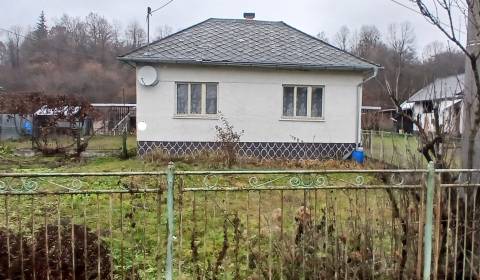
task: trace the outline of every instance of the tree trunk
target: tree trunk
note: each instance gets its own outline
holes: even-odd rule
[[[463,121],[462,160],[462,168],[480,168],[480,133],[478,133],[478,125],[475,120],[478,118],[478,102],[477,89],[475,81],[474,72],[472,68],[471,58],[466,57],[465,87],[464,90]],[[470,17],[467,36],[467,47],[470,53],[477,53],[480,49],[480,35],[473,22],[480,22],[479,9],[480,5],[474,3],[473,7],[474,11],[471,11],[469,15]],[[478,174],[475,174],[476,178],[470,178],[478,183],[480,178]],[[480,67],[480,60],[477,59],[477,72]]]
[[[464,94],[462,120],[463,127],[462,140],[462,152],[461,157],[462,167],[467,169],[480,168],[480,103],[479,80],[480,59],[474,55],[480,53],[480,35],[479,28],[476,24],[480,23],[480,3],[475,0],[471,2],[473,7],[469,12],[469,23],[467,31],[467,50],[472,56],[466,58]],[[461,203],[461,207],[455,211],[455,215],[459,218],[460,224],[460,228],[465,228],[465,232],[458,237],[465,240],[466,247],[462,249],[462,245],[458,245],[459,254],[454,261],[460,266],[465,263],[465,258],[471,263],[478,259],[478,253],[464,253],[467,252],[474,252],[478,245],[478,228],[475,222],[478,218],[477,209],[479,209],[478,188],[465,189],[459,188],[454,192],[454,196],[460,197]],[[461,270],[458,270],[457,275],[451,276],[458,278],[469,273],[471,278],[477,272],[468,265]],[[464,177],[458,178],[462,181],[468,180],[472,183],[480,183],[480,175],[477,171]],[[471,222],[466,220],[467,216],[471,218]]]

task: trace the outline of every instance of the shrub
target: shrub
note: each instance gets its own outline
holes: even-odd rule
[[[220,152],[227,167],[230,168],[237,162],[238,151],[240,139],[244,132],[243,130],[236,132],[234,128],[222,114],[220,114],[220,119],[222,123],[222,126],[215,125],[217,142],[220,144]]]
[[[73,278],[74,274],[76,279],[111,279],[110,251],[105,242],[99,240],[97,234],[93,233],[90,229],[81,225],[72,225],[68,224],[63,226],[49,225],[38,230],[34,235],[32,241],[5,229],[0,230],[0,279],[34,279],[33,274],[35,272],[35,279],[41,280],[46,279],[54,279]],[[10,267],[8,261],[8,247],[10,247]],[[74,236],[73,247],[76,249],[72,250],[72,231]],[[98,261],[100,261],[100,276],[98,269]]]

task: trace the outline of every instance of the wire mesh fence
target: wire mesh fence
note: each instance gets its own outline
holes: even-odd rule
[[[422,146],[421,140],[418,135],[405,133],[398,133],[385,131],[363,130],[362,133],[362,139],[363,147],[367,156],[372,159],[380,161],[394,167],[401,168],[417,168],[426,166],[427,162],[424,156],[418,151]],[[442,150],[445,155],[445,160],[451,167],[459,167],[461,146],[461,138],[455,137],[445,137]]]
[[[480,268],[477,200],[472,191],[479,186],[468,181],[447,184],[446,177],[480,172],[469,170],[375,170],[175,171],[172,166],[165,172],[156,172],[0,174],[0,279],[277,279],[420,279],[425,272],[437,279],[477,279]],[[434,192],[428,192],[428,184]]]

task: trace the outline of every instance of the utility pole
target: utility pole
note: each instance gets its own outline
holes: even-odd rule
[[[150,17],[152,13],[151,7],[147,7],[147,45],[151,44],[150,43]]]
[[[153,10],[152,11],[151,7],[147,7],[147,47],[150,43],[150,18],[154,12],[158,11],[170,4],[170,3],[174,1],[175,0],[170,0],[158,8]]]
[[[463,119],[462,122],[463,128],[462,139],[462,164],[464,168],[480,168],[480,133],[477,134],[474,144],[475,155],[473,158],[473,166],[468,166],[467,161],[469,154],[469,138],[473,126],[478,104],[476,85],[471,63],[468,57],[466,60],[464,90],[463,111],[462,115]],[[472,0],[472,5],[468,15],[469,16],[467,30],[467,50],[471,53],[479,53],[480,49],[480,32],[479,28],[480,20],[480,4],[476,0]],[[476,178],[471,178],[477,181],[480,179],[477,175]],[[477,64],[480,68],[480,60],[477,60]]]

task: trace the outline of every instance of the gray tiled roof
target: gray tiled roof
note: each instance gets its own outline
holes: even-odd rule
[[[341,50],[294,28],[282,22],[278,22],[236,19],[218,19],[212,18],[143,47],[141,47],[118,58],[123,61],[195,64],[251,66],[304,69],[331,69],[364,70],[379,66]]]

